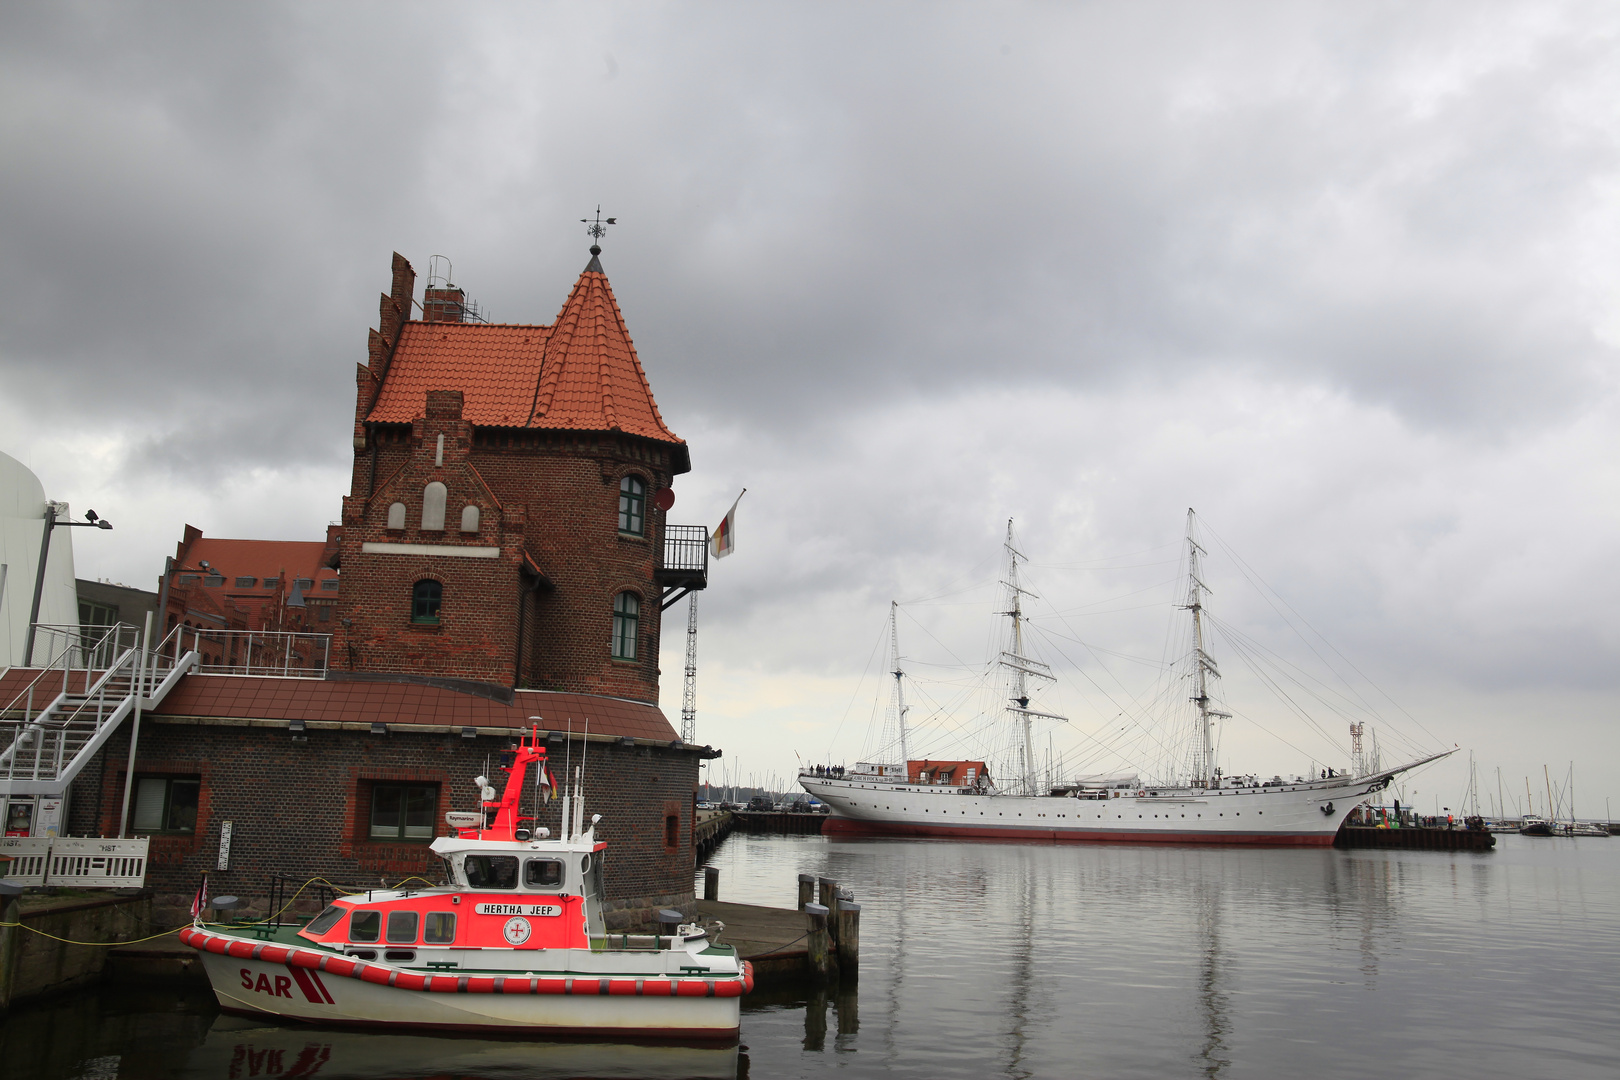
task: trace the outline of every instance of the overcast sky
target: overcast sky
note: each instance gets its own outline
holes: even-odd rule
[[[602,257],[667,422],[692,445],[672,519],[713,525],[743,485],[737,548],[701,599],[699,734],[746,775],[863,753],[876,691],[871,660],[891,598],[907,602],[902,646],[921,677],[984,659],[1004,523],[1013,517],[1044,607],[1034,646],[1066,676],[1047,698],[1072,718],[1052,731],[1055,753],[1105,735],[1127,699],[1149,692],[1174,608],[1177,548],[1187,506],[1395,705],[1379,713],[1393,743],[1472,748],[1492,791],[1575,769],[1577,810],[1595,815],[1619,788],[1620,408],[1620,13],[1612,4],[1242,4],[5,5],[0,34],[0,448],[33,467],[50,496],[109,516],[116,531],[75,537],[79,573],[151,587],[185,522],[216,536],[318,539],[346,492],[354,380],[395,249],[424,271],[432,253],[451,257],[456,280],[499,321],[550,322],[589,255],[579,219],[597,207],[619,218]],[[1335,752],[1284,732],[1286,713],[1226,652],[1230,769],[1295,772]],[[1212,611],[1247,636],[1302,664],[1315,659],[1230,561],[1211,555]],[[1467,762],[1409,781],[1420,805],[1457,803]],[[679,719],[682,634],[666,633],[664,710]]]

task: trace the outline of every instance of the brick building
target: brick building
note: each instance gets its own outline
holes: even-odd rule
[[[215,890],[262,902],[273,874],[361,884],[440,875],[427,843],[446,831],[444,812],[476,808],[474,775],[498,776],[495,759],[521,729],[546,731],[558,780],[583,759],[589,811],[604,815],[611,925],[642,923],[653,908],[692,902],[694,806],[700,760],[714,751],[682,744],[658,704],[660,610],[680,594],[705,585],[707,531],[666,523],[672,478],[691,469],[686,445],[664,424],[594,247],[590,263],[550,325],[493,325],[465,320],[476,309],[449,283],[428,289],[417,304],[413,268],[397,254],[366,364],[358,366],[352,488],[326,541],[291,543],[208,539],[188,525],[169,578],[166,629],[182,626],[179,648],[210,655],[142,717],[133,783],[125,772],[132,724],[124,724],[73,782],[67,816],[74,835],[117,834],[127,784],[131,806],[124,830],[153,837],[149,881],[173,909],[188,898],[203,871],[213,874]],[[317,656],[297,643],[314,637],[325,656],[268,676],[241,653]],[[524,811],[557,829],[558,806],[536,802]],[[0,699],[21,682],[12,672],[0,678]]]
[[[673,572],[664,566],[670,481],[691,468],[686,445],[664,424],[594,247],[592,258],[552,326],[463,323],[460,290],[431,289],[426,321],[408,321],[415,271],[396,254],[390,295],[382,297],[379,328],[370,339],[370,364],[359,367],[351,495],[344,501],[340,561],[344,583],[336,667],[359,672],[407,671],[516,687],[563,689],[657,703],[660,600]]]

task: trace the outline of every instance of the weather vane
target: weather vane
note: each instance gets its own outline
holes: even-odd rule
[[[606,233],[608,226],[616,224],[616,217],[602,218],[600,204],[596,211],[595,219],[580,219],[582,223],[588,224],[587,232],[593,239],[594,247]]]

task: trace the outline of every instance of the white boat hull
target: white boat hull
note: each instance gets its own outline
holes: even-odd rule
[[[1387,786],[1390,772],[1361,778],[1342,777],[1259,788],[1187,789],[1145,789],[1104,799],[980,794],[958,787],[891,784],[873,778],[800,776],[800,785],[832,810],[822,832],[831,835],[895,835],[1087,842],[1141,842],[1311,846],[1330,846],[1346,817],[1358,805]]]
[[[227,1012],[341,1027],[404,1028],[421,1031],[494,1032],[714,1041],[735,1038],[740,1025],[739,997],[752,982],[751,975],[714,979],[513,973],[509,975],[425,973],[319,954],[312,950],[270,946],[210,931],[190,930],[221,1008]]]

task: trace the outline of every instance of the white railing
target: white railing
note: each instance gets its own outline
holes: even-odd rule
[[[175,629],[158,649],[158,657],[176,662],[189,651],[198,653],[197,672],[205,674],[226,674],[323,679],[329,666],[332,634],[229,630],[181,626]]]
[[[0,880],[21,886],[53,886],[87,888],[138,888],[143,886],[148,858],[149,838],[124,839],[57,837],[0,837],[0,855],[11,856],[11,861],[0,865]]]
[[[50,658],[43,666],[48,669],[56,669],[64,665],[70,670],[104,670],[122,651],[138,647],[141,630],[136,626],[121,622],[108,625],[98,624],[37,624],[32,657],[44,655]]]
[[[46,884],[54,886],[89,888],[136,888],[143,887],[148,854],[149,838],[122,839],[59,837],[52,839]]]
[[[182,634],[173,631],[156,656],[139,646],[139,633],[129,634],[133,628],[119,625],[111,627],[46,627],[54,646],[60,646],[51,666],[41,672],[0,711],[0,789],[13,794],[57,794],[71,782],[127,716],[134,712],[137,702],[148,707],[157,703],[198,659],[194,653],[180,652],[172,663],[164,649],[180,643]],[[103,668],[84,667],[81,681],[78,663],[87,663],[116,649],[116,656]],[[41,708],[38,698],[51,695]],[[93,638],[91,630],[103,631]]]
[[[41,625],[37,627],[34,655],[39,655],[41,641],[49,643],[48,661],[36,676],[0,709],[0,716],[15,713],[21,706],[24,725],[36,715],[36,697],[44,697],[37,702],[42,711],[61,694],[73,692],[73,683],[82,680],[79,693],[90,693],[97,671],[105,671],[111,662],[97,666],[91,662],[103,655],[129,651],[138,647],[139,630],[127,624],[118,623],[111,626],[65,626]],[[101,631],[98,635],[91,637],[91,631]]]
[[[5,837],[0,839],[0,855],[9,856],[10,862],[0,863],[0,879],[22,886],[43,886],[46,881],[52,837]]]

